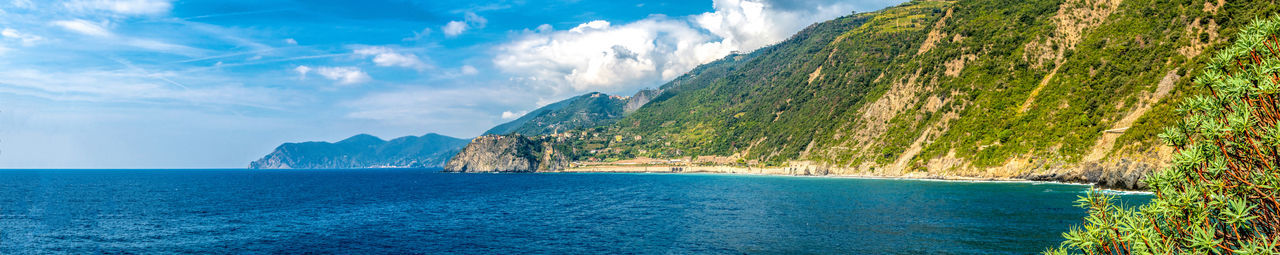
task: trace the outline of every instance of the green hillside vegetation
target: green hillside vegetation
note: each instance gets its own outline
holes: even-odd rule
[[[1219,34],[1234,32],[1247,18],[1274,14],[1278,7],[1265,1],[1219,3],[1202,0],[1130,0],[1126,1],[1038,0],[967,0],[963,1],[915,1],[876,12],[860,13],[813,25],[785,41],[747,54],[739,54],[705,65],[661,87],[663,92],[642,108],[608,125],[580,129],[562,145],[575,160],[606,160],[639,157],[672,158],[720,155],[748,165],[779,166],[799,160],[860,171],[941,171],[956,174],[979,173],[985,169],[1025,162],[1040,162],[1032,168],[1127,157],[1152,163],[1160,161],[1156,132],[1176,119],[1169,114],[1172,104],[1197,91],[1185,74],[1203,68],[1204,52],[1225,44]]]
[[[1172,114],[1183,117],[1160,135],[1166,143],[1178,150],[1171,167],[1153,174],[1147,180],[1156,196],[1151,202],[1136,208],[1115,204],[1113,198],[1096,192],[1081,198],[1077,204],[1090,211],[1082,226],[1074,227],[1063,236],[1067,239],[1060,248],[1049,250],[1045,254],[1280,254],[1280,204],[1277,200],[1280,180],[1276,170],[1280,165],[1280,104],[1277,100],[1280,87],[1280,16],[1258,21],[1242,31],[1232,46],[1217,51],[1195,80],[1195,84],[1204,91],[1184,101]]]
[[[485,135],[499,134],[500,135],[519,134],[530,136],[545,135],[575,129],[605,125],[623,116],[626,99],[599,93],[590,93],[551,104],[535,110],[513,121],[499,125],[485,132]]]

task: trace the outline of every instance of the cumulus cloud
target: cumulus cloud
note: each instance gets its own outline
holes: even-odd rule
[[[295,68],[294,71],[299,74],[299,79],[301,80],[305,80],[307,75],[312,69],[309,67],[304,65],[300,65]]]
[[[461,21],[450,21],[444,26],[442,28],[443,33],[447,36],[453,37],[459,35],[464,32],[467,28],[466,22]]]
[[[167,0],[78,0],[63,3],[64,7],[70,10],[83,12],[94,11],[103,11],[126,15],[151,15],[168,13],[173,7],[171,2]]]
[[[298,42],[293,38],[287,38],[283,41],[287,44],[290,45],[298,45]]]
[[[388,67],[392,66],[418,69],[420,70],[428,67],[416,54],[402,53],[396,51],[390,48],[378,46],[371,46],[359,48],[354,50],[354,54],[361,56],[372,56],[374,63],[378,66]]]
[[[317,74],[328,79],[336,81],[341,85],[349,85],[367,82],[371,80],[371,77],[366,73],[357,67],[319,67],[315,69]]]
[[[51,24],[61,27],[70,31],[92,36],[107,37],[114,35],[102,25],[81,19],[74,19],[72,20],[63,20],[55,21]]]
[[[442,32],[449,37],[454,37],[459,35],[469,29],[475,28],[476,29],[484,28],[488,21],[484,18],[472,12],[466,12],[463,20],[459,20],[451,21],[442,27]]]
[[[23,33],[11,28],[6,28],[0,31],[0,36],[4,37],[9,39],[18,40],[25,46],[29,46],[33,45],[38,42],[43,40],[43,38],[39,36]]]
[[[584,23],[567,30],[555,30],[547,25],[539,26],[536,31],[527,31],[515,41],[499,46],[493,62],[501,71],[514,75],[515,80],[565,93],[579,93],[589,91],[623,92],[654,85],[673,79],[697,66],[723,57],[735,51],[749,51],[781,41],[807,25],[850,13],[856,7],[832,0],[811,0],[802,5],[791,4],[784,1],[746,0],[717,0],[713,2],[714,11],[690,16],[674,18],[657,15],[627,24],[614,24],[601,20]]]

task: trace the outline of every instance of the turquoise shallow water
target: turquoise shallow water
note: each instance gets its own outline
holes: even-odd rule
[[[1036,183],[1005,183],[683,174],[451,174],[413,170],[0,170],[0,254],[53,253],[440,253],[487,254],[534,253],[566,254],[597,253],[679,254],[698,253],[989,254],[1024,254],[1037,252],[1061,242],[1060,233],[1079,221],[1085,212],[1070,205],[1086,186]],[[1146,202],[1148,195],[1123,195],[1131,203]]]

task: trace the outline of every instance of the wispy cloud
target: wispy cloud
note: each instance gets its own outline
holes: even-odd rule
[[[414,36],[402,39],[402,41],[408,42],[411,41],[418,41],[422,40],[431,34],[432,30],[429,28],[425,28],[419,32],[414,32]]]
[[[69,10],[81,12],[98,11],[105,11],[127,15],[151,15],[168,13],[173,7],[171,2],[166,0],[76,0],[63,3],[63,6]]]
[[[378,66],[388,67],[392,66],[410,68],[421,70],[430,67],[420,59],[417,55],[408,53],[402,53],[387,47],[377,46],[366,46],[355,49],[353,53],[357,55],[366,57],[371,56],[373,57],[372,61]]]
[[[23,33],[11,28],[6,28],[0,31],[0,36],[9,39],[19,40],[23,46],[29,46],[33,45],[38,42],[44,40],[43,37],[35,35]]]
[[[347,67],[319,67],[315,69],[316,74],[331,80],[338,81],[338,84],[343,85],[350,85],[362,83],[370,81],[371,77],[366,73],[357,67],[345,66]]]
[[[86,35],[101,37],[109,37],[115,35],[103,26],[103,25],[85,20],[81,19],[74,19],[70,20],[61,20],[52,22],[52,24],[63,28],[70,31]]]
[[[254,15],[261,14],[274,13],[287,11],[292,9],[275,9],[273,10],[259,10],[253,11],[235,12],[221,13],[209,14],[194,16],[179,18],[185,20],[194,20],[212,18],[216,18],[238,16]]]
[[[15,0],[11,1],[11,3],[14,7],[19,8],[26,9],[35,8],[35,7],[34,3],[29,0]]]
[[[0,70],[0,76],[6,77],[0,84],[0,92],[41,98],[59,101],[110,103],[128,103],[151,104],[159,103],[185,105],[197,104],[241,106],[268,109],[282,109],[282,103],[287,101],[280,97],[285,93],[263,88],[252,88],[233,84],[190,87],[174,81],[179,77],[177,73],[171,72],[152,73],[139,70],[124,69],[51,72],[29,69],[18,69],[14,70]]]
[[[460,73],[463,75],[475,75],[479,73],[479,70],[473,66],[469,65],[465,65],[460,68]]]

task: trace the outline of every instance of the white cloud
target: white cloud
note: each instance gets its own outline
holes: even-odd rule
[[[451,21],[442,27],[442,32],[449,37],[454,37],[459,35],[469,29],[475,28],[476,29],[484,28],[487,24],[488,20],[472,12],[468,12],[464,14],[464,19],[460,21]]]
[[[90,11],[104,11],[126,15],[151,15],[168,13],[173,7],[172,3],[166,0],[77,0],[63,3],[64,7],[70,10],[83,12]]]
[[[342,85],[351,85],[366,82],[371,80],[371,77],[366,73],[356,67],[319,67],[315,69],[317,74],[328,79],[337,81]]]
[[[28,34],[22,33],[14,29],[10,28],[6,28],[0,31],[0,36],[11,39],[19,40],[25,46],[29,46],[33,45],[38,42],[43,40],[43,38],[39,36]]]
[[[421,70],[430,67],[414,54],[400,53],[390,48],[378,46],[356,48],[353,53],[360,56],[373,56],[373,61],[376,65],[386,67],[393,66],[417,69]]]
[[[529,112],[527,111],[512,112],[510,111],[505,111],[501,114],[501,118],[506,120],[515,119],[520,117],[523,116]]]
[[[299,74],[299,78],[300,80],[304,80],[306,79],[306,75],[312,70],[310,67],[304,65],[300,65],[293,70]]]
[[[465,31],[468,28],[465,22],[461,21],[451,21],[441,28],[443,32],[446,36],[453,37],[459,35]]]
[[[599,91],[618,93],[656,85],[673,79],[697,66],[720,58],[734,51],[749,51],[781,41],[807,25],[850,13],[854,7],[831,0],[815,0],[800,4],[754,0],[718,0],[713,3],[714,11],[680,18],[673,18],[657,15],[627,24],[614,24],[601,20],[584,23],[567,30],[554,30],[548,25],[539,26],[536,31],[526,31],[516,40],[498,47],[494,63],[499,70],[514,75],[514,80],[532,85],[546,87],[563,94]]]
[[[118,44],[148,50],[161,53],[181,55],[191,57],[201,56],[209,52],[208,50],[146,38],[138,38],[126,36],[120,36],[110,31],[107,27],[107,21],[97,23],[82,19],[72,19],[53,21],[51,24],[73,32],[96,37],[108,38],[111,40],[101,40],[94,44]]]
[[[148,39],[128,38],[115,39],[122,42],[125,45],[158,52],[181,55],[192,57],[199,56],[208,51],[205,50],[188,46]]]
[[[469,65],[465,65],[460,68],[460,73],[463,75],[474,75],[479,73],[478,69],[473,66]]]
[[[54,21],[52,24],[56,25],[68,30],[79,33],[92,36],[105,37],[113,36],[113,34],[101,25],[82,19],[74,19],[72,20],[66,20]]]
[[[293,38],[288,38],[284,40],[285,43],[289,45],[298,45],[298,42]]]

